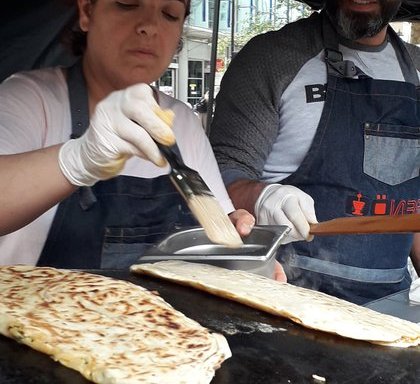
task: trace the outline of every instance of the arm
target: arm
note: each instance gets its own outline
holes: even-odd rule
[[[25,225],[76,190],[77,186],[91,186],[100,180],[106,180],[118,175],[123,168],[126,160],[134,155],[147,159],[158,165],[162,166],[166,164],[153,139],[166,145],[174,144],[175,138],[171,129],[158,115],[159,109],[150,87],[145,84],[139,84],[120,91],[114,92],[98,104],[85,134],[77,139],[70,140],[63,144],[28,152],[0,156],[0,184],[3,190],[0,196],[0,236],[13,231]],[[139,104],[144,106],[139,109]]]
[[[269,34],[253,38],[238,54],[232,62],[223,78],[220,91],[217,98],[215,115],[211,129],[210,139],[230,196],[236,208],[243,208],[254,214],[259,225],[287,225],[292,229],[283,243],[305,239],[310,240],[309,223],[317,222],[314,210],[314,203],[311,197],[294,187],[279,184],[269,185],[258,181],[261,177],[266,160],[278,137],[280,126],[280,107],[282,90],[290,81],[279,76],[278,67],[285,61],[280,58],[272,61],[258,62],[258,66],[250,64],[255,58],[269,55],[268,51],[281,52],[275,49],[277,34]]]
[[[410,256],[413,265],[416,271],[418,276],[420,276],[420,233],[415,233],[414,236],[413,244]]]
[[[69,183],[60,170],[58,163],[58,153],[60,146],[54,146],[39,150],[13,155],[0,155],[0,185],[2,185],[2,190],[0,194],[0,236],[4,235],[26,225],[33,220],[73,192],[77,188]]]
[[[280,79],[270,60],[255,61],[255,57],[266,57],[274,50],[273,43],[276,35],[270,34],[263,36],[258,36],[251,40],[235,57],[229,66],[222,80],[220,91],[217,96],[215,113],[210,130],[210,140],[225,182],[226,186],[239,179],[245,179],[258,180],[262,173],[265,162],[278,135],[280,123],[279,116],[281,89],[284,85],[279,84]]]
[[[323,50],[322,21],[318,14],[314,13],[309,19],[303,19],[295,23],[291,23],[277,31],[269,32],[255,37],[249,41],[233,59],[223,77],[220,90],[217,96],[214,118],[210,128],[210,139],[226,185],[240,179],[257,180],[261,178],[266,161],[271,152],[281,130],[282,118],[281,111],[283,107],[282,95],[305,64]]]

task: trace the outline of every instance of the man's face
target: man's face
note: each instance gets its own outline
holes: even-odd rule
[[[346,38],[352,40],[356,40],[368,37],[372,37],[379,33],[391,20],[397,12],[401,4],[401,0],[326,0],[326,10],[330,18],[336,27],[339,33]]]

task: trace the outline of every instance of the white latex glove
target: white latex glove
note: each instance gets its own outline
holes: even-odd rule
[[[420,305],[420,278],[418,278],[412,282],[410,287],[409,294],[410,304],[415,304]]]
[[[277,184],[270,184],[262,190],[255,204],[255,212],[258,225],[286,225],[292,229],[283,240],[283,244],[301,240],[311,240],[314,238],[309,233],[310,228],[309,223],[317,223],[314,207],[314,201],[309,195],[294,186]]]
[[[66,142],[59,151],[59,164],[62,171],[71,184],[78,186],[90,186],[101,180],[105,180],[116,176],[122,169],[127,159],[134,155],[147,159],[159,166],[164,166],[166,162],[152,138],[165,145],[174,145],[175,137],[172,130],[156,113],[160,110],[154,98],[152,89],[147,84],[138,84],[121,91],[117,91],[112,93],[98,104],[94,114],[90,120],[90,125],[86,132],[79,138]]]
[[[410,304],[413,304],[420,305],[420,278],[415,269],[412,262],[411,258],[408,258],[408,270],[409,270],[412,281],[409,291],[409,296]]]

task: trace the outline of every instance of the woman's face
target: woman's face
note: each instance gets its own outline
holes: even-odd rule
[[[159,78],[169,65],[180,41],[186,10],[186,0],[84,0],[78,0],[80,15],[79,21],[81,29],[87,33],[87,47],[85,53],[85,59],[89,68],[90,75],[95,77],[96,81],[103,82],[103,86],[110,91],[124,88],[139,82],[151,83]]]

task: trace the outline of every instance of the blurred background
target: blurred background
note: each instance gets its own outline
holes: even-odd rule
[[[277,29],[290,22],[306,16],[321,8],[323,1],[319,0],[192,0],[192,12],[186,23],[182,49],[173,59],[169,68],[155,85],[165,92],[194,107],[206,93],[211,105],[225,71],[231,60],[250,38],[257,34],[267,31]],[[75,58],[62,43],[63,30],[74,27],[77,19],[75,0],[2,0],[0,16],[0,81],[12,73],[17,71],[59,64],[64,65],[70,64]],[[407,1],[403,4],[392,26],[405,41],[420,45],[420,1]]]

